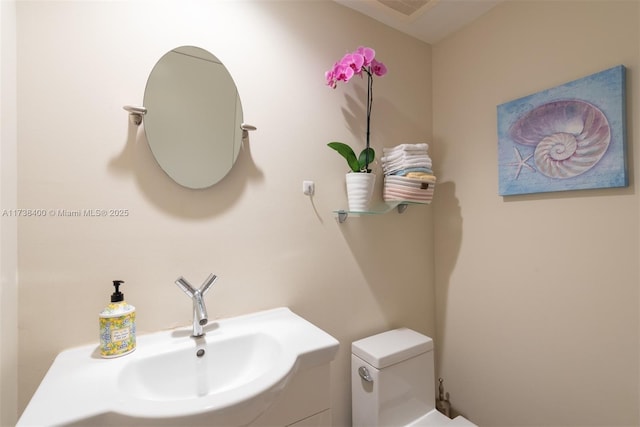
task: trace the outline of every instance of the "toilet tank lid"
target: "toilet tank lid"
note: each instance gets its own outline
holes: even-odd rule
[[[378,369],[383,368],[398,363],[426,352],[433,350],[433,342],[431,338],[407,328],[399,328],[365,338],[352,343],[352,353]]]

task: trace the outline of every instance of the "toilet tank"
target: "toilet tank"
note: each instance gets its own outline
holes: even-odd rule
[[[404,426],[435,408],[435,394],[433,342],[431,338],[407,328],[400,328],[365,338],[352,343],[352,363],[351,367],[352,395],[352,419],[354,427],[393,426]],[[366,368],[369,378],[364,372],[361,376],[362,367]]]

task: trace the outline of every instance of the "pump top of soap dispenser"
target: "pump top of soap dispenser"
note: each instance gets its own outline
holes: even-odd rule
[[[135,307],[131,305],[124,301],[124,295],[119,289],[125,281],[119,280],[113,280],[113,285],[115,288],[115,292],[113,292],[110,298],[110,302],[104,309],[100,314],[100,318],[104,318],[117,317],[135,311]]]
[[[120,293],[119,287],[125,282],[121,280],[114,280],[113,283],[114,288],[115,286],[115,291],[111,296],[111,302],[113,303],[120,302],[124,300],[124,295],[121,291]]]

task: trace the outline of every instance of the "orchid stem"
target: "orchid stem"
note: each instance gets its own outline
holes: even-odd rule
[[[365,68],[368,78],[367,95],[367,109],[366,113],[367,117],[366,142],[365,167],[366,172],[369,172],[369,158],[370,136],[370,120],[372,105],[373,98],[372,89],[373,80],[371,72]]]

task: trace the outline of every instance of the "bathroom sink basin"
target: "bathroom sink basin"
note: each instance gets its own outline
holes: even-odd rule
[[[200,343],[187,342],[175,347],[171,351],[140,357],[128,364],[119,374],[118,387],[123,393],[137,399],[170,402],[197,398],[210,395],[217,395],[248,386],[254,387],[261,380],[274,381],[288,372],[275,372],[277,367],[287,370],[290,363],[281,363],[286,357],[284,350],[278,341],[271,336],[263,333],[252,333]]]
[[[138,336],[136,351],[116,359],[101,359],[95,345],[66,350],[58,355],[18,422],[18,426],[73,425],[203,425],[248,425],[269,407],[297,371],[328,363],[334,358],[338,347],[337,340],[285,307],[217,321],[207,326],[205,336],[196,339],[190,336],[190,328],[170,330]]]

